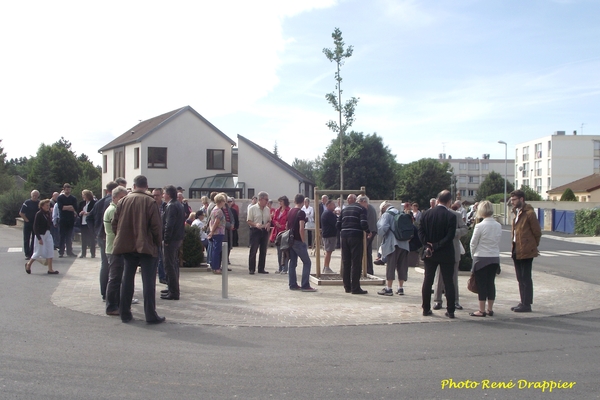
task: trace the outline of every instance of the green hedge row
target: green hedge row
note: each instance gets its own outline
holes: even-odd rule
[[[591,236],[596,236],[600,235],[600,210],[596,209],[584,209],[575,211],[575,234],[581,234]]]

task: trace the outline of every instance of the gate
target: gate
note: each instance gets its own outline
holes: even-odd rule
[[[553,210],[553,231],[557,232],[561,232],[571,234],[575,233],[575,211],[557,210]]]

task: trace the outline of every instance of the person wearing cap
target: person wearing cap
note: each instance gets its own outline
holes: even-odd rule
[[[403,283],[407,281],[408,275],[409,240],[401,241],[396,238],[392,229],[395,221],[395,216],[401,212],[395,208],[389,202],[384,201],[380,206],[381,215],[376,225],[378,234],[382,237],[381,254],[381,258],[386,262],[386,274],[387,286],[377,293],[380,295],[393,296],[393,292],[392,285],[397,271],[398,281],[397,295],[404,295]]]
[[[72,257],[77,257],[73,252],[72,245],[73,232],[76,216],[78,212],[78,202],[76,197],[71,194],[71,186],[68,182],[63,185],[63,193],[57,197],[57,204],[59,211],[59,229],[60,233],[59,254],[59,258],[64,257],[65,251],[65,247],[67,256]]]

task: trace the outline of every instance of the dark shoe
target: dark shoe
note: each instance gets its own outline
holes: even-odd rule
[[[517,308],[521,307],[524,305],[521,303],[520,302],[517,306],[511,307],[511,311],[513,311]]]
[[[428,311],[423,311],[422,315],[425,316],[429,316],[433,315],[432,310],[426,310]]]
[[[351,293],[351,290],[349,289],[345,289],[346,294],[347,293]]]
[[[96,256],[95,255],[91,255],[91,258],[95,258]]]
[[[230,272],[233,270],[231,268],[227,268],[227,271]]]
[[[523,305],[520,307],[518,307],[513,310],[515,312],[519,312],[517,313],[524,312],[532,312],[531,306],[527,306]]]
[[[366,294],[369,292],[366,290],[361,289],[359,290],[350,292],[353,294],[358,294],[363,295],[361,294]]]
[[[79,258],[86,258],[86,256],[84,255],[80,255]]]
[[[166,318],[164,317],[157,317],[157,319],[149,321],[147,321],[147,324],[158,324],[162,323],[166,321]]]
[[[491,317],[495,316],[494,315],[494,311],[490,310],[488,310],[487,314]]]
[[[440,310],[442,307],[442,303],[435,303],[433,309],[436,310]]]
[[[59,271],[55,270],[53,271],[47,271],[48,274],[59,274]]]
[[[469,313],[470,316],[475,317],[486,317],[486,313],[485,312],[481,313],[479,311],[475,312]]]
[[[267,271],[258,271],[259,274],[269,274],[269,272]]]
[[[384,288],[376,293],[379,295],[388,296],[393,296],[394,294],[392,289]]]
[[[59,258],[64,258],[64,255],[60,254],[59,253]]]
[[[292,286],[291,285],[290,290],[298,291],[296,290],[301,290],[301,287],[299,286]]]
[[[400,296],[404,295],[404,289],[402,288],[398,288],[396,293],[399,295],[402,295]]]
[[[165,294],[169,293],[169,290],[167,289],[163,290],[160,291],[161,294]]]
[[[304,292],[317,292],[317,289],[311,287],[307,287],[305,288],[301,288],[301,291]]]
[[[255,274],[255,272],[253,271],[249,271],[250,276],[251,275]]]
[[[131,315],[129,315],[124,317],[122,316],[121,318],[123,323],[128,323],[132,321],[133,320],[133,316]]]
[[[27,264],[29,263],[25,263],[25,269],[27,274],[31,274],[31,270],[27,268]]]
[[[179,296],[175,296],[171,294],[166,294],[168,295],[161,295],[161,299],[166,300],[179,300]]]
[[[26,257],[25,260],[28,261],[32,258],[30,257]]]
[[[120,315],[118,310],[113,310],[111,311],[106,311],[106,314],[112,316],[118,316]]]
[[[168,283],[166,279],[159,279],[159,283],[167,285],[165,284],[169,284]]]
[[[375,261],[374,259],[373,264],[378,265],[385,265],[385,263],[379,259],[376,260]]]
[[[73,257],[75,258],[78,256],[76,255],[77,254],[71,253],[66,255],[69,257]]]
[[[459,303],[455,303],[455,309],[459,310],[463,310],[463,308]]]
[[[446,311],[445,316],[451,319],[454,319],[455,317],[454,313],[447,312]]]

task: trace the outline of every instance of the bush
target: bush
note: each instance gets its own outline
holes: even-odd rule
[[[600,235],[600,210],[596,209],[584,209],[575,211],[575,233],[585,235],[592,236],[596,236]]]
[[[567,188],[563,193],[560,199],[560,201],[577,201],[577,198],[574,193],[570,188]]]
[[[470,251],[470,243],[473,233],[473,228],[470,228],[466,234],[460,238],[460,240],[465,250],[465,254],[461,256],[461,259],[459,265],[459,271],[470,271],[472,267],[472,259]]]
[[[30,198],[30,195],[27,191],[19,189],[13,189],[0,196],[0,220],[3,224],[10,225],[16,225],[15,218],[19,217],[19,212],[24,201]]]
[[[504,197],[504,193],[500,193],[492,195],[491,195],[486,198],[486,200],[490,201],[491,203],[498,204],[503,202]],[[507,198],[509,196],[508,192],[507,194]]]
[[[204,262],[204,248],[200,239],[200,229],[195,226],[191,226],[185,225],[185,234],[182,246],[183,256],[183,265],[186,267],[196,267]]]

